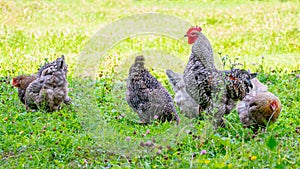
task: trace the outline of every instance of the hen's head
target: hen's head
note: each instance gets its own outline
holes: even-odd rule
[[[270,106],[273,112],[278,111],[280,111],[281,106],[280,108],[280,102],[276,99],[274,99],[270,104]]]
[[[135,59],[134,63],[131,67],[130,66],[129,75],[133,77],[136,76],[141,76],[141,72],[145,70],[144,63],[145,65],[145,60],[144,56],[137,56]]]
[[[197,39],[199,34],[202,30],[202,28],[198,26],[193,27],[189,28],[187,32],[187,33],[183,36],[188,37],[188,42],[189,44],[193,44]]]
[[[175,93],[179,91],[181,89],[185,87],[184,81],[183,80],[183,76],[180,74],[176,73],[171,70],[166,70],[166,74],[169,80],[169,82],[170,82]]]
[[[12,83],[13,87],[20,87],[20,81],[19,83],[20,79],[17,77],[15,78],[13,78]]]
[[[144,65],[145,59],[143,55],[139,56],[138,55],[135,59],[135,63],[134,64],[139,67],[144,67]]]
[[[26,80],[26,78],[30,77],[25,75],[21,75],[19,76],[18,76],[14,78],[13,77],[12,83],[13,87],[15,87],[20,88],[25,80]]]
[[[62,58],[57,58],[56,61],[56,67],[58,70],[65,69],[63,68],[67,66],[65,63],[65,59],[63,54],[61,57]]]

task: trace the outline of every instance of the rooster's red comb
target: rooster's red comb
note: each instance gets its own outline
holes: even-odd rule
[[[191,33],[192,31],[196,31],[201,32],[202,30],[203,29],[199,26],[195,26],[190,28],[189,29],[187,32],[187,34]]]

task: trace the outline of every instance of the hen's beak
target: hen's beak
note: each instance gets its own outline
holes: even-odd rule
[[[184,37],[188,37],[187,33],[186,35],[185,33]]]
[[[277,107],[276,102],[274,104],[274,100],[272,104],[271,102],[271,105],[270,105],[273,111],[275,111]]]

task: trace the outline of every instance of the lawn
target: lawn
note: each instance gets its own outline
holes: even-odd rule
[[[210,1],[123,1],[119,0],[109,1],[12,1],[0,0],[0,157],[0,168],[300,168],[300,37],[300,1]],[[182,120],[181,124],[155,122],[150,125],[139,125],[137,115],[125,102],[126,79],[129,68],[135,56],[142,54],[146,57],[146,65],[150,71],[167,89],[174,96],[171,86],[165,74],[165,69],[171,69],[182,73],[189,57],[191,47],[183,36],[191,25],[199,25],[212,44],[214,50],[216,63],[219,68],[228,68],[235,63],[241,63],[243,68],[259,73],[258,79],[269,87],[269,90],[279,97],[283,105],[283,109],[276,123],[268,127],[266,131],[256,135],[249,129],[243,128],[236,110],[226,116],[226,127],[214,131],[209,122],[197,119],[188,119],[179,113]],[[11,80],[14,76],[33,73],[47,60],[53,60],[64,54],[69,66],[68,79],[73,103],[69,106],[64,105],[60,111],[50,113],[42,111],[33,112],[27,111],[18,98],[17,89],[11,87]],[[224,66],[222,59],[227,58]]]

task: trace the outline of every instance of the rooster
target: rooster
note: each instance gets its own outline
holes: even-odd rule
[[[268,124],[271,124],[275,122],[278,118],[280,114],[282,107],[280,100],[273,94],[272,93],[267,91],[268,90],[267,86],[263,85],[258,79],[255,78],[251,80],[253,85],[253,89],[246,96],[242,101],[238,103],[237,107],[237,111],[239,115],[240,119],[240,120],[243,124],[244,127],[253,127],[254,130],[258,130],[259,127],[265,128]]]
[[[195,101],[186,91],[186,86],[183,80],[183,75],[176,73],[171,70],[166,70],[166,73],[168,77],[173,89],[175,93],[175,97],[174,99],[175,103],[179,106],[180,110],[180,111],[185,113],[186,117],[192,118],[201,117],[201,111],[202,111],[200,107]],[[231,99],[227,101],[225,110],[225,114],[229,114],[235,107],[237,102]]]
[[[129,105],[138,115],[142,123],[150,123],[153,119],[158,119],[162,121],[167,121],[176,120],[179,125],[180,119],[175,109],[172,98],[168,92],[161,84],[159,81],[156,80],[144,66],[145,60],[143,56],[136,56],[134,64],[130,68],[127,83],[126,100]]]
[[[66,79],[67,67],[64,60],[64,56],[60,57],[62,58],[58,58],[54,61],[50,63],[46,64],[39,69],[37,74],[29,76],[23,75],[17,77],[13,79],[13,86],[18,88],[18,95],[21,101],[21,102],[25,104],[27,108],[33,109],[37,109],[42,107],[46,108],[46,110],[50,111],[54,111],[58,110],[62,102],[68,104],[72,101],[68,96],[68,83]]]
[[[257,75],[244,70],[239,69],[235,69],[223,71],[217,70],[214,64],[213,50],[209,41],[201,31],[202,31],[201,27],[196,26],[189,29],[184,37],[188,37],[188,43],[193,44],[190,57],[184,72],[183,78],[186,85],[186,90],[189,95],[198,103],[200,107],[200,111],[205,111],[214,118],[214,127],[216,128],[219,126],[224,126],[223,115],[227,113],[232,109],[231,105],[238,100],[242,100],[252,87],[251,81],[249,81]]]

